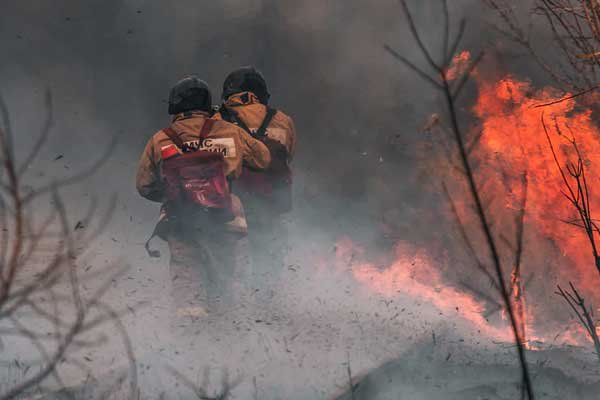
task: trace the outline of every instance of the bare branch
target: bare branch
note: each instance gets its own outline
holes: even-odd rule
[[[556,294],[563,298],[577,317],[581,325],[587,332],[590,337],[593,341],[598,359],[600,360],[600,339],[598,336],[596,324],[592,316],[593,311],[591,307],[586,307],[584,298],[579,293],[570,281],[569,284],[571,291],[565,291],[558,284]]]
[[[412,70],[435,87],[440,88],[441,86],[434,78],[430,77],[427,73],[423,71],[403,56],[394,50],[388,45],[384,45],[384,49],[394,57],[403,63]]]
[[[441,78],[441,89],[439,89],[443,95],[450,120],[451,131],[458,150],[459,159],[462,163],[469,194],[474,206],[474,213],[478,223],[478,227],[484,239],[485,246],[495,273],[495,278],[503,304],[508,316],[514,338],[522,376],[522,384],[529,400],[533,400],[534,396],[531,379],[519,328],[519,322],[515,314],[509,290],[506,285],[503,268],[498,251],[496,241],[492,232],[491,224],[475,180],[474,171],[467,150],[464,137],[459,123],[453,90],[443,67],[436,64],[431,57],[430,53],[423,43],[415,27],[414,21],[405,1],[400,1],[405,14],[414,40],[431,67],[439,73]]]

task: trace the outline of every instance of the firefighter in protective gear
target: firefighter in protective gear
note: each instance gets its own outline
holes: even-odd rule
[[[251,165],[246,164],[240,178],[236,183],[236,190],[245,206],[246,214],[250,228],[249,239],[256,282],[263,282],[265,277],[272,276],[282,270],[288,246],[286,229],[284,220],[287,213],[292,207],[290,163],[293,157],[296,145],[296,135],[293,120],[283,112],[268,106],[270,96],[264,76],[252,66],[246,66],[231,72],[224,81],[222,97],[223,102],[219,113],[214,117],[227,120],[239,126],[254,137],[264,143],[270,150],[272,161],[268,169],[259,171]]]
[[[170,92],[168,113],[173,117],[170,127],[155,133],[148,142],[140,158],[137,174],[136,185],[140,195],[152,201],[162,203],[161,216],[155,233],[168,242],[171,255],[170,268],[174,301],[178,315],[196,317],[203,315],[214,306],[228,302],[231,296],[231,285],[235,274],[236,250],[240,240],[247,232],[247,224],[240,198],[227,192],[230,201],[227,213],[218,212],[190,203],[172,203],[173,184],[164,177],[172,156],[181,161],[190,156],[207,155],[220,162],[220,170],[229,183],[241,175],[243,163],[258,170],[268,168],[271,160],[268,148],[241,128],[222,120],[211,119],[211,93],[206,83],[195,76],[190,76],[178,82]],[[184,191],[194,187],[194,182],[201,182],[201,177],[183,175],[183,179],[188,179],[179,186]]]

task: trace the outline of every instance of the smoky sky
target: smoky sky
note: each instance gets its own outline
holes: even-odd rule
[[[307,0],[139,1],[127,0],[15,1],[1,0],[0,43],[4,55],[0,67],[0,92],[7,104],[13,120],[18,151],[25,154],[44,121],[44,90],[51,91],[55,123],[48,142],[29,172],[33,179],[59,179],[92,163],[115,136],[119,142],[108,161],[97,174],[69,191],[74,210],[90,196],[118,196],[124,218],[116,217],[112,229],[138,245],[156,220],[157,208],[135,194],[134,183],[137,159],[149,137],[168,123],[166,100],[170,86],[186,74],[196,73],[211,85],[215,105],[219,103],[222,81],[229,71],[241,65],[253,64],[264,72],[272,95],[272,105],[294,117],[299,139],[294,165],[297,219],[335,235],[350,232],[366,240],[381,221],[388,220],[396,225],[402,239],[429,241],[431,231],[418,228],[418,215],[435,210],[438,199],[430,197],[415,177],[416,149],[422,125],[428,116],[443,109],[439,94],[383,50],[386,43],[426,70],[426,63],[410,35],[399,3],[394,0]],[[492,16],[479,0],[450,1],[451,34],[455,36],[459,19],[466,18],[467,27],[461,48],[475,52],[489,47],[498,36],[491,25]],[[419,31],[437,59],[441,56],[443,22],[440,1],[410,1]],[[506,69],[522,64],[522,59],[507,50]]]
[[[132,276],[166,280],[166,259],[148,260],[142,246],[157,219],[158,206],[143,199],[135,192],[135,176],[138,158],[148,138],[169,123],[166,101],[170,87],[181,77],[195,72],[212,87],[214,104],[219,103],[223,78],[235,67],[251,64],[262,70],[269,85],[273,107],[282,109],[295,120],[299,145],[293,162],[294,178],[293,246],[303,249],[297,258],[309,258],[312,243],[332,247],[339,235],[350,235],[355,241],[389,249],[399,240],[408,240],[419,246],[434,240],[446,246],[452,233],[439,218],[441,195],[427,189],[431,182],[420,180],[417,175],[417,145],[422,138],[422,127],[428,116],[444,109],[439,94],[383,50],[386,43],[426,70],[426,63],[413,40],[397,0],[51,0],[0,0],[0,92],[10,112],[18,156],[29,152],[48,112],[43,102],[46,89],[52,94],[54,123],[48,140],[26,177],[32,185],[67,177],[98,159],[115,136],[118,142],[109,159],[94,176],[64,190],[68,210],[77,218],[93,197],[105,205],[114,194],[118,200],[109,228],[95,251],[102,263],[122,256],[134,265]],[[499,73],[518,72],[543,81],[543,75],[518,48],[493,29],[494,17],[480,0],[449,0],[454,36],[459,18],[466,18],[467,26],[461,50],[491,50],[499,62],[484,67]],[[435,49],[433,56],[439,59],[443,26],[440,0],[414,0],[409,3],[425,43]],[[161,305],[155,294],[130,282],[130,289]],[[459,110],[467,112],[474,90],[468,88]],[[379,229],[384,222],[397,231],[391,238],[384,238]],[[314,288],[298,287],[296,291],[300,304]],[[133,333],[146,334],[147,326],[132,326]],[[326,296],[339,289],[336,285],[321,288]]]
[[[137,160],[148,138],[168,123],[166,100],[170,86],[186,74],[196,73],[210,84],[215,105],[219,103],[222,81],[229,71],[241,65],[253,64],[264,72],[272,94],[272,104],[295,118],[299,144],[294,162],[296,217],[313,227],[331,232],[332,236],[349,232],[368,239],[382,220],[396,225],[400,239],[431,240],[431,230],[424,227],[420,216],[435,213],[440,199],[423,188],[416,176],[416,145],[421,139],[421,128],[429,115],[444,109],[437,92],[382,49],[386,43],[426,70],[427,64],[412,38],[397,0],[307,0],[139,1],[127,0],[15,1],[1,0],[0,43],[4,55],[0,65],[0,91],[10,110],[19,154],[26,154],[45,118],[44,91],[52,92],[54,125],[48,142],[29,172],[32,179],[60,179],[96,160],[114,136],[119,141],[109,160],[96,175],[69,191],[74,209],[88,197],[117,195],[124,218],[116,217],[113,230],[138,245],[156,220],[157,207],[138,197],[134,185]],[[466,18],[467,26],[460,50],[496,52],[498,62],[486,67],[500,72],[526,71],[529,76],[543,75],[527,62],[521,51],[495,31],[493,14],[478,0],[450,1],[451,35],[456,35],[459,19]],[[441,1],[409,1],[417,27],[435,59],[441,57],[443,25]],[[466,92],[461,109],[466,110],[474,95]]]
[[[95,144],[94,135],[82,131],[91,130],[100,123],[122,133],[120,140],[131,147],[133,159],[147,137],[167,122],[165,98],[171,85],[185,74],[197,73],[208,81],[218,103],[222,79],[232,68],[251,63],[264,71],[273,94],[273,106],[282,108],[295,118],[302,140],[298,159],[316,163],[360,150],[361,146],[377,144],[387,132],[409,129],[434,96],[413,76],[383,51],[383,44],[388,43],[420,62],[418,53],[408,37],[400,7],[396,1],[218,1],[67,1],[49,2],[4,0],[2,4],[1,37],[4,56],[1,73],[2,92],[16,115],[23,109],[40,113],[39,94],[46,87],[51,89],[55,97],[57,128],[54,136]],[[434,44],[441,28],[438,2],[414,2],[415,15],[427,40]],[[453,5],[452,13],[462,17],[466,9],[475,15],[476,2],[461,1]],[[470,21],[470,36],[481,38],[481,22],[475,18]],[[86,126],[74,130],[76,122]]]

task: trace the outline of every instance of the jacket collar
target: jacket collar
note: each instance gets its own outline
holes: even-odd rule
[[[225,106],[232,107],[260,103],[259,99],[254,93],[250,92],[242,92],[233,95],[228,98],[225,102]]]
[[[206,118],[210,117],[210,113],[203,111],[187,111],[189,112],[185,112],[177,114],[172,116],[172,122],[176,122],[182,120],[197,117],[201,117]]]

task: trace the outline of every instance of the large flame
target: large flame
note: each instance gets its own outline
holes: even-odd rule
[[[555,161],[542,124],[543,118],[556,151],[559,164],[566,169],[567,162],[574,162],[574,149],[566,139],[574,138],[585,160],[586,173],[589,178],[591,211],[600,210],[600,196],[594,195],[595,181],[600,175],[600,133],[591,120],[591,110],[578,108],[574,98],[543,107],[537,106],[558,101],[562,96],[551,88],[534,90],[529,82],[519,80],[514,77],[508,76],[496,82],[477,79],[479,87],[479,96],[473,111],[481,121],[483,134],[477,156],[487,161],[484,173],[486,179],[492,174],[499,180],[500,168],[509,190],[518,186],[519,174],[526,173],[528,178],[527,205],[527,219],[541,236],[552,240],[566,258],[558,270],[563,278],[577,281],[588,290],[593,288],[599,283],[590,245],[582,229],[566,223],[577,222],[576,211],[563,194],[567,190]],[[507,205],[512,208],[516,206],[509,195]],[[571,185],[576,183],[570,179]]]
[[[591,110],[578,104],[578,100],[551,88],[537,89],[527,80],[508,75],[496,80],[474,70],[473,77],[477,86],[477,97],[471,112],[478,122],[470,137],[481,131],[479,143],[470,156],[475,167],[476,179],[483,197],[491,202],[486,211],[494,224],[495,236],[499,243],[514,240],[515,216],[525,203],[525,226],[527,238],[521,268],[525,276],[536,274],[533,279],[555,280],[544,284],[552,291],[557,283],[574,282],[593,300],[598,300],[595,289],[599,282],[590,244],[581,228],[568,223],[577,221],[577,213],[565,197],[566,187],[556,162],[563,168],[578,159],[569,140],[575,139],[584,161],[584,165],[590,186],[589,201],[593,219],[600,210],[600,187],[594,187],[600,173],[600,132],[593,122]],[[441,272],[446,268],[433,260],[425,250],[412,248],[402,241],[395,248],[394,261],[382,269],[369,262],[354,264],[351,271],[355,279],[371,290],[389,297],[402,294],[428,301],[444,312],[459,312],[461,316],[490,336],[503,340],[512,340],[512,335],[507,327],[492,327],[483,316],[485,309],[482,300],[448,283]],[[568,332],[545,332],[536,336],[536,313],[543,307],[523,286],[524,279],[515,273],[515,267],[505,261],[507,280],[512,288],[515,313],[521,325],[521,335],[529,334],[528,339],[548,340],[553,337],[563,343],[581,343],[581,338],[586,336],[581,327],[575,327]],[[477,226],[467,190],[455,190],[453,194],[458,214],[466,225],[475,230]],[[465,52],[456,57],[454,65],[445,72],[449,79],[458,79],[466,70],[471,56]],[[542,251],[549,241],[564,256],[558,260],[536,254],[536,247]],[[347,256],[349,247],[361,252],[347,237],[338,243],[338,255]],[[554,158],[542,121],[545,121],[547,132],[557,154]],[[567,174],[570,184],[577,184]],[[474,238],[476,247],[482,244]],[[554,279],[549,271],[557,272]],[[571,324],[565,320],[561,326]]]

